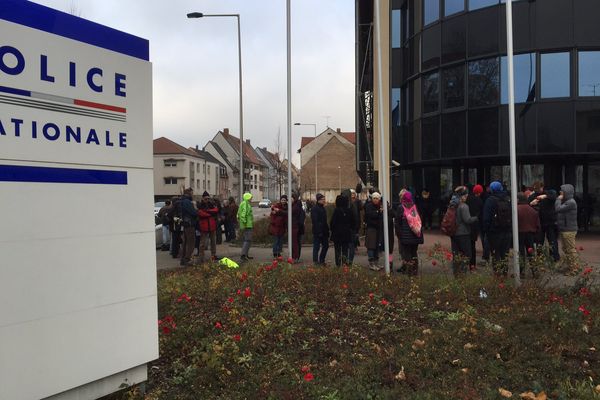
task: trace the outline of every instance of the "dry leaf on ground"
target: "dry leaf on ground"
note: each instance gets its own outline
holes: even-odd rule
[[[509,391],[505,389],[501,388],[499,388],[498,391],[502,397],[509,398],[511,398],[513,396],[512,392]]]

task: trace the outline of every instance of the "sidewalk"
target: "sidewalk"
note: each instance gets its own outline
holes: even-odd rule
[[[428,251],[438,242],[446,248],[450,249],[450,238],[437,231],[425,231],[425,243],[419,247],[419,274],[450,273],[437,266],[433,266],[427,256]],[[595,267],[594,278],[596,282],[600,282],[600,236],[593,234],[579,234],[577,238],[577,246],[584,248],[580,253],[581,259]],[[250,249],[250,255],[254,257],[253,263],[269,263],[273,260],[271,247],[257,246]],[[558,274],[544,276],[540,278],[549,286],[555,287],[572,285],[577,278]],[[157,251],[157,269],[159,270],[179,268],[179,259],[173,259],[168,252]],[[240,247],[231,246],[227,243],[217,246],[217,256],[227,257],[239,262],[240,254]],[[304,245],[301,250],[300,265],[312,265],[312,246]],[[367,269],[368,261],[365,247],[361,246],[357,250],[354,263]],[[394,267],[397,268],[400,264],[399,250],[397,240],[394,246]],[[331,244],[325,261],[330,265],[334,265],[334,250]],[[482,250],[480,240],[477,244],[477,260],[481,259]],[[284,247],[284,258],[287,259],[287,247]],[[380,254],[380,264],[383,265],[383,254]],[[482,270],[489,273],[489,268]]]

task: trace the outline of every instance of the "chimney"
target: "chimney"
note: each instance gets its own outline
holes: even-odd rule
[[[341,133],[341,129],[339,128],[337,128],[336,131],[338,134]]]
[[[264,147],[261,149],[265,152],[267,152],[267,148],[265,147]]]
[[[223,131],[224,134],[227,135],[229,134],[229,128],[224,128]]]
[[[195,147],[196,151],[200,150],[199,149],[199,147],[197,144]]]
[[[250,143],[250,139],[245,139],[246,144],[251,145]]]

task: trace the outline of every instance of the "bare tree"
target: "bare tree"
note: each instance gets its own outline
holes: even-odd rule
[[[282,152],[281,146],[281,131],[279,128],[275,141],[275,150],[273,163],[274,165],[273,178],[276,183],[279,190],[279,198],[283,193],[283,187],[287,181],[287,166],[285,162],[285,152]]]

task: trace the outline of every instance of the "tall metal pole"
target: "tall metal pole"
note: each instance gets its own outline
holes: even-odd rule
[[[383,84],[382,71],[383,73],[382,63],[381,22],[381,4],[380,0],[375,0],[374,7],[375,15],[374,19],[376,35],[376,44],[375,48],[377,63],[377,84],[375,87],[377,95],[378,103],[377,111],[379,135],[379,171],[381,183],[382,196],[383,218],[384,252],[385,251],[384,261],[385,273],[389,275],[390,271],[389,248],[390,248],[389,239],[389,231],[387,202],[390,201],[388,187],[388,167],[386,148],[384,141],[385,137],[384,133]]]
[[[235,17],[237,20],[238,46],[239,83],[239,119],[240,141],[240,163],[239,180],[240,186],[239,188],[240,204],[242,203],[244,190],[243,183],[244,170],[243,165],[243,160],[244,156],[243,147],[244,140],[243,135],[243,101],[242,78],[242,64],[241,41],[240,16],[239,14],[206,14],[198,12],[187,13],[188,18],[222,17]]]
[[[286,26],[287,30],[286,34],[287,40],[287,143],[288,165],[288,198],[290,202],[292,199],[292,172],[291,153],[292,137],[291,92],[291,0],[286,0]],[[288,248],[289,258],[292,258],[292,217],[291,206],[288,206]]]
[[[318,193],[318,151],[315,151],[315,194]],[[316,141],[317,133],[316,124],[310,124],[312,125],[314,130],[315,145],[316,147]]]
[[[508,105],[509,115],[509,132],[510,154],[511,188],[512,220],[513,256],[513,270],[515,282],[515,286],[520,286],[519,246],[518,227],[517,194],[517,173],[516,150],[515,125],[515,110],[514,87],[513,40],[512,5],[512,0],[506,0],[506,17],[508,76],[508,87],[509,101]]]

